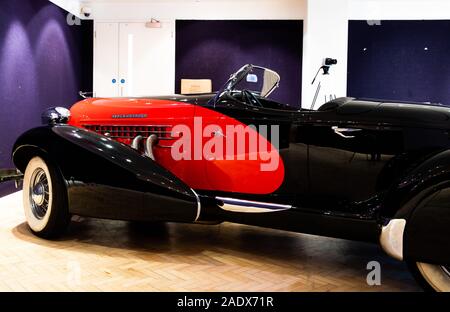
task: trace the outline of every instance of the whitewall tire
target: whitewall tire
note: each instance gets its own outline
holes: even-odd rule
[[[421,285],[423,286],[425,290],[441,292],[450,292],[450,265],[446,266],[437,265],[424,263],[420,262],[412,263],[413,268],[413,272]]]
[[[45,160],[41,157],[36,156],[30,160],[25,171],[23,186],[23,201],[25,216],[28,224],[33,233],[40,237],[49,238],[55,237],[63,233],[67,227],[70,219],[68,211],[67,190],[65,182],[56,166]]]

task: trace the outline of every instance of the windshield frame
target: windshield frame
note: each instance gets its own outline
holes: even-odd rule
[[[250,73],[255,69],[261,69],[269,72],[273,74],[277,79],[273,86],[268,90],[264,96],[261,95],[261,97],[266,98],[276,90],[279,86],[281,78],[279,74],[273,70],[260,66],[253,65],[251,64],[247,64],[242,67],[237,71],[233,74],[230,77],[227,81],[217,93],[213,100],[214,107],[220,97],[226,92],[233,91],[236,86]]]

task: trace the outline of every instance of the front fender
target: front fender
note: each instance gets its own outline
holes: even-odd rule
[[[132,220],[163,220],[183,222],[192,222],[199,218],[199,201],[195,192],[176,177],[168,171],[149,158],[140,154],[128,146],[101,135],[79,128],[62,124],[36,128],[28,131],[18,138],[13,149],[13,160],[18,169],[24,173],[28,160],[37,155],[42,155],[58,167],[67,183],[69,202],[69,211],[74,214],[104,218]]]

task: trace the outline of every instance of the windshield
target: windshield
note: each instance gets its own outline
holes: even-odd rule
[[[262,67],[248,64],[244,66],[234,73],[221,89],[220,89],[215,98],[216,101],[224,92],[241,91],[245,90],[262,97],[266,98],[279,86],[280,78],[279,74],[272,70]]]

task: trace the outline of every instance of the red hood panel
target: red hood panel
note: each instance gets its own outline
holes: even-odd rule
[[[71,117],[70,124],[76,126],[80,126],[84,124],[115,124],[119,125],[126,124],[147,124],[150,122],[160,122],[161,120],[172,121],[179,123],[185,119],[193,116],[194,112],[194,106],[190,104],[178,102],[170,100],[156,99],[131,99],[123,98],[105,99],[101,98],[99,99],[89,99],[76,103],[71,109]]]
[[[200,154],[205,151],[205,146],[210,142],[211,136],[202,136],[206,128],[213,126],[221,127],[223,134],[228,126],[245,128],[246,125],[230,117],[216,111],[200,106],[185,102],[180,102],[169,99],[88,99],[75,104],[71,109],[71,118],[69,123],[74,126],[83,127],[102,134],[108,133],[108,135],[125,144],[131,144],[132,140],[139,135],[146,139],[150,133],[157,134],[159,141],[153,151],[156,159],[159,164],[167,169],[193,189],[229,192],[235,193],[268,194],[275,192],[284,181],[284,164],[277,150],[262,136],[252,130],[259,139],[260,146],[269,146],[268,151],[258,151],[250,152],[247,141],[245,150],[239,154],[227,154],[225,148],[216,159],[209,154],[199,159],[193,158],[176,160],[173,156],[173,148],[179,136],[173,136],[174,126],[187,126],[192,135],[187,134],[182,136],[192,148],[196,148],[196,141],[200,142]],[[262,171],[263,166],[268,163],[262,159],[270,154],[277,165],[272,171]],[[194,125],[194,116],[202,120],[199,137],[196,132],[197,124]],[[225,139],[237,153],[238,149],[233,136]],[[227,156],[241,156],[242,160],[235,157],[230,161]],[[256,155],[255,160],[251,159],[250,155]]]

